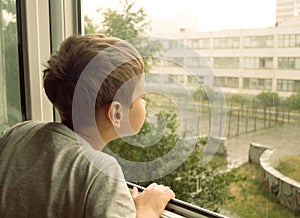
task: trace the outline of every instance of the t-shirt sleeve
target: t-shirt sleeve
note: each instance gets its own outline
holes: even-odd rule
[[[124,179],[120,179],[118,175],[115,177],[101,172],[94,181],[90,189],[87,197],[85,213],[85,217],[98,217],[121,218],[128,217],[136,218],[136,213],[134,203],[128,188]]]

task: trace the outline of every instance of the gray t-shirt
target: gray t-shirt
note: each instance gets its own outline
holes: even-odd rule
[[[82,149],[74,132],[62,124],[56,123],[44,123],[30,121],[19,124],[7,130],[0,135],[0,218],[9,217],[70,217],[74,218],[79,217],[135,217],[135,210],[134,203],[124,180],[123,174],[117,161],[112,157],[104,153],[99,151],[97,158],[101,158],[101,163],[104,163],[103,168],[110,175],[95,167],[86,157]]]

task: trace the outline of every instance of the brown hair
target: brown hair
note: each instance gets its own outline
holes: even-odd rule
[[[74,93],[77,83],[85,68],[91,61],[95,57],[102,52],[101,59],[97,59],[97,70],[96,74],[106,76],[100,88],[91,80],[89,84],[93,90],[97,90],[97,96],[95,104],[95,110],[99,109],[112,102],[117,91],[125,82],[138,75],[144,73],[144,64],[137,50],[130,44],[120,39],[112,37],[107,37],[101,34],[91,34],[89,35],[74,35],[63,41],[58,51],[53,54],[49,60],[44,73],[44,85],[45,91],[49,99],[58,110],[60,114],[63,123],[72,128],[72,105]],[[119,64],[120,60],[127,60]],[[129,98],[132,93],[127,93]]]

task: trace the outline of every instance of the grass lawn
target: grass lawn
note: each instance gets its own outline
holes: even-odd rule
[[[235,173],[241,177],[237,182],[234,182],[229,186],[230,192],[233,197],[233,199],[227,201],[223,208],[233,214],[229,217],[250,218],[287,218],[296,217],[293,212],[284,207],[276,202],[276,198],[270,193],[264,190],[260,182],[260,169],[258,165],[250,164],[247,163],[238,168]]]
[[[291,156],[283,157],[280,161],[279,165],[277,169],[280,172],[284,175],[285,175],[299,182],[300,182],[300,157],[299,155],[297,156]]]

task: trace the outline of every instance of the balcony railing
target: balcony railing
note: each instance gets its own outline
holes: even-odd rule
[[[203,208],[188,203],[175,198],[169,201],[163,214],[162,213],[162,218],[178,218],[182,217],[197,218],[202,218],[206,217],[213,218],[227,218],[226,216],[219,214]],[[127,181],[127,185],[131,190],[134,186],[139,190],[137,191],[142,192],[145,188],[141,186],[128,182]]]

